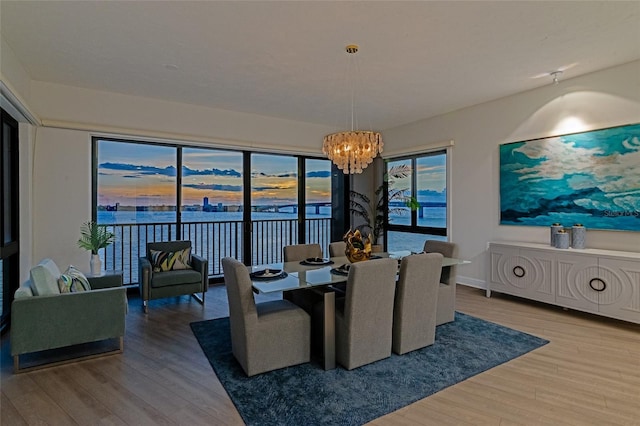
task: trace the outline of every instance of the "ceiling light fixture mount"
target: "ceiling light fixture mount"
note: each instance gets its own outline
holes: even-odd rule
[[[351,130],[334,133],[325,136],[323,144],[323,153],[340,169],[346,174],[360,173],[369,165],[382,149],[383,144],[381,134],[377,132],[367,131],[355,130],[355,86],[353,79],[350,84],[351,92]],[[352,44],[345,47],[346,51],[351,57],[358,52],[358,46]]]
[[[548,74],[552,77],[553,81],[553,84],[558,84],[560,80],[559,79],[561,75],[562,77],[563,71],[559,70],[558,70],[550,73]]]

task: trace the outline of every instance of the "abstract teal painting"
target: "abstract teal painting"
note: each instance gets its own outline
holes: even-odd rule
[[[547,226],[557,222],[567,227],[580,223],[589,229],[640,231],[640,123],[618,127],[505,144],[500,146],[500,191],[501,225]]]

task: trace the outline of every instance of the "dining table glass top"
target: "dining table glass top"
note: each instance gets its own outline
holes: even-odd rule
[[[326,260],[332,262],[325,264],[306,264],[299,261],[283,262],[258,265],[250,267],[250,272],[253,273],[269,269],[270,271],[277,270],[281,270],[287,273],[285,277],[280,277],[268,280],[260,280],[252,279],[252,285],[255,292],[266,294],[299,289],[307,289],[318,286],[324,286],[346,282],[347,278],[347,274],[343,272],[334,270],[344,265],[350,265],[351,263],[348,258],[344,257],[334,257]],[[451,266],[470,263],[470,261],[444,257],[442,264],[443,267]],[[391,257],[399,260],[408,255],[413,254],[410,252],[391,252],[387,253],[375,253],[381,257]]]

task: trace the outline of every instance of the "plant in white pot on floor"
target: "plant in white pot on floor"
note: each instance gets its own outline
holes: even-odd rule
[[[81,236],[78,242],[78,247],[91,251],[91,256],[90,265],[92,274],[97,275],[101,274],[101,261],[98,252],[98,250],[105,248],[114,242],[115,238],[115,234],[109,231],[106,226],[97,224],[96,222],[90,221],[83,224],[81,228]]]

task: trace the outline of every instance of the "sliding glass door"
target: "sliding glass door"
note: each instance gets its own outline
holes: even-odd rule
[[[209,260],[209,276],[222,275],[220,259],[230,256],[251,264],[278,262],[282,260],[282,247],[289,244],[319,243],[326,251],[331,240],[332,218],[332,167],[328,160],[298,156],[225,150],[188,146],[94,138],[94,203],[96,220],[116,233],[116,243],[101,252],[106,268],[124,270],[125,283],[137,283],[137,258],[144,253],[147,241],[162,241],[180,239],[191,239],[194,252]]]
[[[413,197],[418,203],[417,209],[412,210],[402,201],[395,200],[389,201],[389,208],[393,213],[388,214],[388,223],[386,237],[388,251],[408,250],[418,252],[423,250],[424,240],[431,239],[446,241],[448,237],[447,196],[447,151],[443,150],[386,161],[387,173],[394,167],[407,167],[409,171],[404,178],[389,179],[388,191],[403,191],[404,195]]]
[[[4,328],[10,316],[10,308],[13,294],[19,284],[19,196],[18,175],[18,123],[2,108],[1,113],[1,122],[2,132],[0,152],[0,192],[2,196],[0,203],[0,276],[1,280],[0,303],[0,315],[1,321],[0,325]]]

